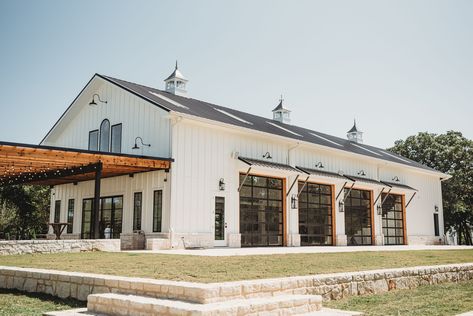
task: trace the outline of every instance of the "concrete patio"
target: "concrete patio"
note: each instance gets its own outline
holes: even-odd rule
[[[372,251],[376,252],[381,251],[402,251],[425,250],[473,250],[473,246],[430,245],[402,245],[400,246],[353,246],[349,247],[345,246],[301,247],[267,247],[245,248],[230,248],[226,247],[205,249],[184,249],[162,250],[144,250],[128,251],[135,253],[156,253],[161,254],[207,256],[212,256],[216,257],[221,256],[236,256],[259,255],[284,254],[299,254],[322,253],[358,252]]]

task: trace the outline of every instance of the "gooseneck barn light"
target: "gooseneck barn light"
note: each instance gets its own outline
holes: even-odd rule
[[[133,150],[138,149],[140,149],[140,146],[138,146],[138,140],[139,140],[142,146],[152,147],[151,146],[151,144],[146,144],[144,143],[142,138],[140,137],[136,137],[135,139],[135,143],[133,147],[132,148]]]
[[[92,99],[92,100],[93,101],[89,102],[89,106],[94,106],[98,104],[96,102],[95,99],[96,96],[99,102],[107,104],[107,101],[101,100],[100,96],[96,93],[97,94],[93,94]]]

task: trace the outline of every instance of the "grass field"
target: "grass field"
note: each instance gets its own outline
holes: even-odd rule
[[[247,256],[219,257],[209,257],[135,253],[115,253],[97,252],[0,256],[0,265],[41,268],[129,276],[146,277],[160,279],[206,282],[216,282],[291,276],[388,268],[456,263],[473,262],[473,250],[434,250],[430,251],[367,252],[302,254]]]
[[[27,316],[32,315],[36,316],[49,311],[63,310],[80,307],[85,307],[86,303],[70,299],[66,300],[59,299],[48,295],[40,294],[27,294],[10,290],[7,292],[0,290],[0,316],[17,316],[21,315]]]
[[[425,286],[410,290],[399,290],[390,292],[385,294],[353,297],[341,300],[324,303],[326,307],[364,312],[368,316],[386,316],[390,315],[395,316],[412,316],[416,315],[443,316],[454,315],[473,310],[473,281],[454,283]]]

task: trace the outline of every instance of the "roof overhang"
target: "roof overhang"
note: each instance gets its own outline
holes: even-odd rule
[[[172,158],[166,158],[110,153],[58,147],[2,142],[0,140],[0,186],[8,185],[23,184],[57,185],[92,180],[100,167],[102,178],[159,170],[170,170]]]

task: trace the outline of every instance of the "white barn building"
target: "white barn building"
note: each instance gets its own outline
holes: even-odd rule
[[[165,81],[165,91],[97,74],[93,77],[42,141],[41,146],[72,148],[93,152],[107,152],[150,157],[171,158],[170,169],[135,173],[101,179],[100,214],[93,215],[94,181],[82,181],[54,186],[51,198],[51,222],[69,222],[70,226],[62,238],[104,238],[108,232],[115,238],[143,230],[149,249],[189,246],[210,247],[222,246],[235,247],[272,246],[432,244],[442,242],[444,237],[441,182],[449,176],[403,157],[362,143],[362,134],[354,124],[344,139],[290,124],[290,111],[284,107],[282,99],[273,111],[273,118],[261,117],[191,98],[186,95],[187,80],[175,65],[175,70]],[[96,218],[101,222],[93,225]]]

